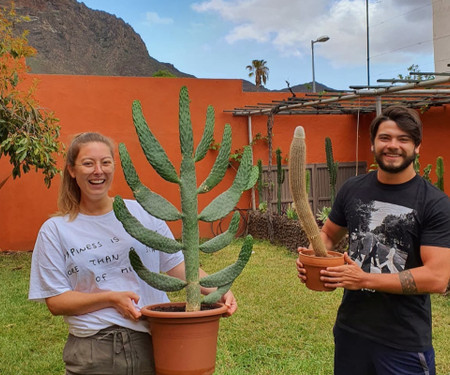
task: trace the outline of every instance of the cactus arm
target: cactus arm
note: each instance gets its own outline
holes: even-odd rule
[[[132,189],[134,196],[140,205],[150,214],[162,220],[170,221],[179,220],[181,217],[181,213],[169,202],[166,199],[155,193],[142,184],[137,174],[125,145],[121,143],[119,146],[119,153],[123,172],[128,185]]]
[[[227,170],[229,162],[229,157],[231,149],[232,132],[230,124],[226,124],[225,126],[220,149],[218,155],[214,164],[208,176],[205,180],[200,186],[197,191],[199,194],[204,193],[209,191],[219,183],[223,178]]]
[[[232,186],[213,200],[208,206],[203,209],[199,216],[199,220],[210,222],[218,220],[226,216],[230,212],[231,212],[238,202],[244,190],[247,186],[252,169],[251,160],[252,155],[250,147],[246,145],[239,168]]]
[[[207,253],[212,253],[224,248],[231,243],[235,236],[238,230],[240,221],[240,213],[236,211],[233,215],[227,230],[221,234],[201,244],[199,248],[202,252]]]
[[[176,241],[144,227],[128,210],[123,200],[120,196],[116,196],[113,203],[114,212],[117,218],[122,224],[125,230],[134,238],[143,244],[156,250],[159,250],[170,254],[175,253],[184,248],[183,245]]]
[[[190,102],[187,89],[184,85],[180,90],[179,99],[179,129],[180,145],[181,153],[183,157],[192,157],[193,151],[193,136],[192,125],[190,115],[189,104]]]
[[[244,189],[244,191],[248,190],[254,187],[258,180],[259,176],[259,170],[258,166],[252,166],[252,169],[251,169],[249,181],[247,185]]]
[[[179,183],[179,179],[176,171],[173,165],[168,158],[166,153],[149,128],[143,115],[141,105],[139,101],[135,100],[132,105],[133,120],[140,142],[141,146],[148,161],[159,175],[167,181],[175,183]]]
[[[214,132],[214,125],[215,121],[214,116],[214,109],[212,106],[208,106],[207,110],[205,126],[202,138],[196,149],[194,159],[196,163],[201,160],[205,157],[208,150],[213,140]]]
[[[129,255],[130,262],[133,268],[139,277],[149,285],[156,289],[161,290],[167,292],[171,292],[178,291],[182,289],[187,285],[186,282],[180,279],[166,275],[150,271],[145,267],[141,260],[139,256],[133,248],[130,248]]]
[[[224,293],[225,294],[231,287],[232,283],[219,287],[216,291],[215,291],[211,293],[204,297],[203,302],[203,303],[208,304],[212,304],[218,302]]]
[[[227,284],[231,284],[240,274],[247,263],[251,255],[252,251],[253,243],[253,239],[251,235],[247,235],[245,239],[236,263],[233,264],[213,274],[204,277],[200,279],[200,285],[207,288],[212,287],[219,287]]]
[[[290,158],[289,175],[291,192],[299,218],[299,219],[308,238],[311,243],[315,253],[318,256],[327,257],[327,250],[320,236],[319,229],[316,222],[309,203],[305,180],[306,166],[306,154],[305,135],[303,127],[299,126],[295,130],[294,136],[290,148]]]

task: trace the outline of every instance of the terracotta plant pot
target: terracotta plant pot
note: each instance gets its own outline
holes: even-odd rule
[[[345,254],[333,251],[328,251],[328,257],[319,257],[315,256],[313,250],[303,250],[299,252],[299,258],[307,272],[307,277],[306,284],[307,288],[317,291],[330,291],[335,290],[330,288],[326,288],[320,280],[320,271],[328,267],[340,266],[345,264],[344,259],[344,255]]]
[[[217,342],[220,317],[226,312],[227,308],[221,304],[216,304],[211,308],[197,312],[184,312],[185,303],[165,303],[147,306],[141,309],[142,314],[147,317],[153,342],[156,375],[204,375],[213,374],[215,369]]]

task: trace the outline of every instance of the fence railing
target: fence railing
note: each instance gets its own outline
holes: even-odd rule
[[[310,171],[311,176],[310,183],[309,199],[313,213],[316,213],[324,207],[331,205],[331,201],[329,175],[326,163],[308,164],[305,168]],[[367,172],[367,162],[339,162],[336,186],[336,192],[347,179],[358,174],[363,174]],[[269,174],[267,166],[263,166],[263,180],[266,184],[262,194],[262,201],[266,202],[271,204],[272,211],[276,213],[277,207],[277,181],[276,166],[272,166],[271,171],[272,193],[270,198],[269,186],[267,184]],[[285,212],[288,205],[293,202],[290,192],[288,173],[290,168],[286,165],[282,165],[285,172],[285,178],[281,188],[281,197],[282,211]]]

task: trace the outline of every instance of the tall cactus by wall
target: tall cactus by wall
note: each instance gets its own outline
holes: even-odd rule
[[[439,188],[442,191],[444,191],[444,164],[443,157],[439,156],[436,161],[436,169],[437,181],[435,184],[435,186]]]
[[[282,152],[280,148],[277,148],[276,152],[277,170],[277,209],[278,215],[282,215],[281,205],[282,185],[285,179],[285,171],[282,167],[282,159],[281,154]]]
[[[168,221],[182,220],[182,237],[180,241],[167,238],[143,226],[136,218],[131,215],[121,197],[116,195],[114,202],[114,213],[129,234],[148,247],[168,253],[174,253],[182,249],[185,260],[186,282],[170,276],[152,272],[146,269],[135,250],[130,248],[130,260],[133,268],[141,278],[154,288],[165,291],[175,291],[186,288],[186,311],[200,311],[202,300],[201,287],[218,289],[202,299],[204,303],[215,303],[230,289],[232,283],[241,272],[250,258],[253,241],[250,235],[246,237],[236,263],[220,271],[199,279],[199,250],[210,254],[230,245],[238,229],[241,214],[235,212],[226,232],[201,244],[199,242],[199,221],[211,222],[223,218],[233,210],[244,191],[251,188],[256,182],[258,174],[257,166],[252,167],[252,153],[250,147],[245,147],[241,162],[233,183],[230,188],[215,198],[198,214],[198,195],[208,192],[222,180],[227,170],[231,144],[231,128],[229,124],[225,125],[222,141],[222,145],[215,162],[207,178],[197,187],[196,171],[195,164],[204,158],[213,139],[214,127],[214,109],[210,105],[207,110],[206,122],[202,138],[195,151],[189,105],[190,101],[187,88],[182,86],[179,96],[179,135],[182,158],[179,175],[170,161],[166,153],[149,128],[143,115],[140,101],[134,101],[132,107],[134,125],[143,151],[149,163],[160,176],[169,182],[178,184],[181,198],[181,212],[163,197],[153,192],[141,183],[126,147],[122,142],[119,146],[120,158],[125,178],[137,201],[148,213],[160,219]]]
[[[319,229],[316,222],[309,203],[306,182],[306,154],[305,133],[303,127],[299,126],[295,130],[293,139],[291,143],[289,163],[289,180],[291,192],[300,221],[305,232],[313,248],[316,256],[327,257],[327,251],[320,235]]]
[[[331,206],[333,205],[336,195],[336,186],[338,167],[338,162],[335,162],[334,160],[332,148],[332,143],[330,138],[326,136],[325,141],[325,147],[327,164],[327,168],[329,173],[330,183],[330,192]]]

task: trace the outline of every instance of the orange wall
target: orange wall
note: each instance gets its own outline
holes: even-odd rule
[[[241,80],[115,77],[45,75],[35,75],[39,80],[37,98],[42,106],[54,111],[62,126],[61,140],[67,144],[72,135],[84,131],[99,131],[119,142],[126,144],[142,181],[152,189],[165,197],[179,207],[178,187],[161,179],[148,164],[140,148],[131,118],[131,104],[134,99],[140,99],[147,122],[177,168],[180,164],[178,134],[178,94],[181,86],[187,85],[191,101],[191,114],[196,144],[200,140],[204,125],[207,106],[211,104],[215,107],[216,119],[215,141],[220,142],[225,123],[230,123],[233,130],[233,151],[248,143],[247,117],[235,117],[223,111],[238,107],[287,98],[287,93],[242,93]],[[19,179],[9,181],[0,191],[0,250],[31,250],[40,225],[55,211],[59,178],[55,178],[50,189],[45,188],[41,174],[32,172]],[[308,149],[307,163],[325,163],[324,140],[327,135],[332,139],[335,160],[343,162],[356,160],[356,117],[351,115],[309,115],[305,116],[275,116],[273,132],[273,150],[280,146],[283,156],[287,155],[295,126],[301,125],[306,129]],[[425,139],[421,154],[421,162],[435,164],[436,157],[440,155],[450,161],[450,153],[442,140],[449,139],[448,109],[444,107],[430,111],[424,115]],[[372,161],[368,139],[367,127],[373,116],[365,115],[360,120],[358,160]],[[200,209],[231,184],[234,172],[231,168],[224,181],[211,192],[200,196]],[[125,182],[120,168],[118,167],[111,194],[131,198],[132,194]],[[206,177],[214,161],[215,153],[210,151],[206,159],[198,163],[197,176],[199,183]],[[253,135],[259,132],[266,136],[267,116],[253,116],[251,122]],[[267,147],[262,141],[254,146],[255,161],[260,158],[267,164]],[[11,171],[7,159],[0,158],[0,179]],[[239,205],[242,209],[251,207],[249,191],[243,195]],[[176,237],[180,236],[180,222],[168,223]],[[207,237],[211,235],[209,224],[201,224],[201,235]],[[450,182],[450,175],[447,170],[446,180]]]

